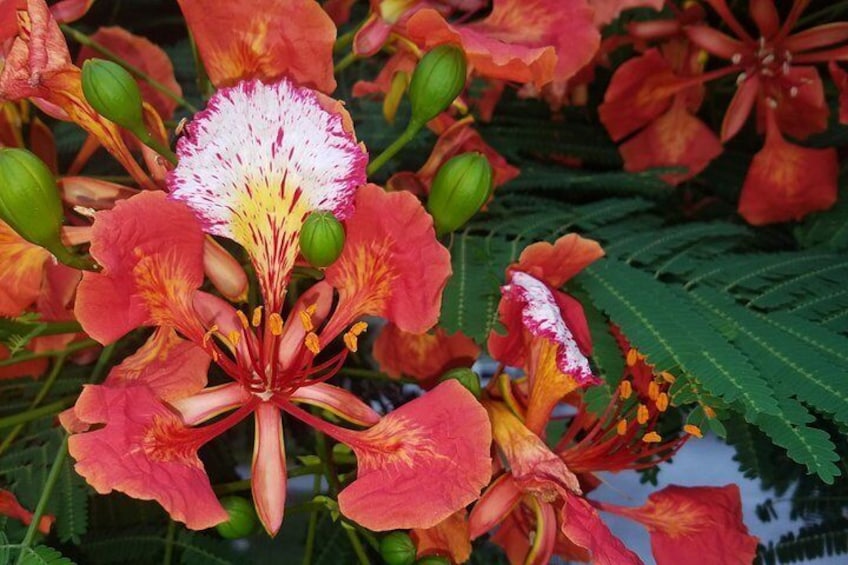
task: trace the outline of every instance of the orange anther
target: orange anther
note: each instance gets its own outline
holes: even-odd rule
[[[628,426],[627,425],[627,421],[626,419],[622,419],[617,423],[616,430],[617,434],[620,435],[625,435],[627,431]]]
[[[356,336],[360,335],[367,330],[368,324],[363,321],[359,321],[352,326],[349,331]]]
[[[343,337],[344,342],[347,348],[352,352],[357,352],[358,346],[358,337],[350,331],[345,333]]]
[[[635,365],[639,359],[639,355],[636,349],[631,348],[628,352],[626,356],[626,364],[631,367]]]
[[[320,351],[320,341],[317,335],[313,332],[309,332],[305,337],[304,342],[307,348],[316,356]]]
[[[263,307],[259,306],[254,309],[252,316],[252,326],[257,327],[261,324]]]
[[[299,314],[300,319],[303,327],[306,332],[310,332],[314,330],[314,325],[311,316],[308,312],[309,309],[307,307],[306,311],[301,311]]]
[[[235,330],[228,333],[228,340],[233,347],[237,347],[240,341],[241,333]]]
[[[669,399],[667,393],[660,393],[655,403],[657,408],[660,412],[665,412],[669,405]]]
[[[283,326],[283,322],[281,316],[275,312],[270,315],[268,320],[271,333],[275,336],[279,336],[282,334]]]
[[[686,433],[695,437],[699,438],[703,438],[703,434],[700,428],[697,426],[689,424],[685,424],[683,428]]]
[[[620,394],[621,398],[626,400],[631,397],[633,389],[632,390],[632,385],[630,381],[625,380],[621,382],[619,386],[620,390]]]
[[[660,375],[660,376],[663,380],[669,384],[672,384],[676,381],[676,377],[670,373],[665,371],[663,371]]]
[[[646,434],[642,437],[642,441],[646,443],[658,443],[662,442],[662,437],[656,432],[653,431]]]
[[[647,407],[643,404],[639,404],[637,411],[637,422],[641,425],[645,424],[649,418],[649,411]]]
[[[660,392],[658,383],[652,380],[649,384],[648,389],[648,395],[651,400],[656,401],[658,397]]]
[[[246,316],[242,311],[238,310],[237,309],[236,314],[243,328],[247,329],[249,326],[249,322]]]
[[[716,417],[716,414],[714,410],[708,406],[704,405],[703,408],[704,412],[707,417],[711,419]]]

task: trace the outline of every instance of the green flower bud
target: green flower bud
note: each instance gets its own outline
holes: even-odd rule
[[[463,50],[453,45],[441,45],[428,52],[421,60],[415,68],[409,88],[409,96],[412,112],[412,121],[422,126],[448,108],[456,97],[463,91],[466,81],[466,60]]]
[[[465,224],[486,202],[489,197],[492,186],[492,168],[487,159],[481,153],[467,153],[454,157],[441,166],[434,178],[426,207],[434,219],[436,230],[439,235],[453,231]]]
[[[60,232],[63,221],[63,209],[57,185],[53,175],[46,165],[36,156],[27,150],[14,148],[1,148],[0,153],[0,218],[21,236],[28,241],[52,251],[58,248],[63,249]]]
[[[115,62],[99,59],[89,59],[84,62],[82,69],[82,89],[88,103],[101,115],[115,123],[141,136],[146,133],[143,121],[142,99],[138,85],[129,72]]]
[[[481,388],[479,378],[471,369],[463,367],[449,370],[439,378],[439,382],[444,382],[448,380],[454,379],[458,381],[478,399],[481,397]]]
[[[440,556],[433,555],[429,556],[426,556],[415,562],[416,565],[451,565],[451,562],[448,558]]]
[[[249,501],[242,497],[236,496],[229,496],[221,499],[220,502],[229,515],[229,520],[216,526],[218,533],[223,537],[227,539],[237,539],[246,537],[252,534],[256,529],[258,522],[257,515],[253,506]]]
[[[380,542],[380,552],[384,562],[388,565],[412,565],[415,561],[417,551],[415,545],[410,537],[406,532],[397,531],[384,536]]]
[[[332,264],[341,254],[345,240],[345,233],[342,224],[335,218],[331,212],[321,211],[315,211],[308,216],[301,230],[300,237],[301,253],[310,264],[317,268],[323,268]]]

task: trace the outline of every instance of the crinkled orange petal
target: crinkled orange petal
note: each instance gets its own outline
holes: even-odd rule
[[[120,27],[101,27],[90,38],[139,69],[178,96],[182,96],[182,90],[175,77],[172,63],[163,49],[143,37],[135,35]],[[137,80],[143,99],[154,107],[164,120],[170,119],[178,103],[172,98],[155,89],[146,80]],[[75,59],[80,67],[85,60],[94,57],[103,57],[100,53],[92,48],[83,46]]]
[[[603,257],[604,251],[598,243],[592,240],[582,237],[577,234],[568,234],[559,238],[553,244],[546,242],[539,242],[528,246],[522,251],[517,264],[512,268],[526,272],[543,281],[553,288],[558,288],[595,261]]]
[[[751,224],[760,225],[801,219],[809,213],[827,209],[837,201],[838,157],[834,148],[820,149],[806,148],[787,142],[772,123],[767,132],[765,146],[755,156],[750,166],[743,186],[738,209],[740,214]]]
[[[426,529],[415,529],[411,531],[411,536],[416,546],[418,558],[430,555],[448,556],[453,563],[464,563],[470,558],[472,549],[469,534],[468,516],[466,510],[462,509],[443,520],[433,527]]]
[[[668,111],[622,145],[620,149],[627,171],[637,172],[660,167],[686,167],[686,172],[665,174],[662,178],[673,186],[689,179],[701,172],[708,164],[722,152],[723,146],[711,129],[687,110],[679,98]]]
[[[12,317],[21,315],[39,296],[45,271],[45,264],[50,256],[49,252],[42,248],[30,243],[22,238],[6,224],[0,220],[0,263],[2,267],[0,271],[0,316],[7,316]]]
[[[120,388],[90,385],[84,388],[75,406],[76,417],[88,424],[104,424],[98,429],[70,436],[69,453],[76,461],[75,469],[99,494],[107,494],[114,489],[134,498],[159,502],[172,517],[192,529],[204,529],[228,520],[228,515],[214,494],[208,477],[195,449],[186,440],[191,431],[146,385],[134,385]]]
[[[469,338],[460,332],[449,335],[441,328],[436,328],[433,333],[415,334],[404,332],[393,324],[387,324],[381,331],[374,344],[372,354],[382,370],[395,379],[405,375],[415,378],[426,388],[432,387],[440,376],[450,369],[458,367],[470,367],[480,354],[480,348]]]
[[[25,509],[18,501],[14,494],[8,490],[0,489],[0,515],[10,517],[20,521],[27,525],[32,522],[33,514]],[[54,517],[49,515],[43,515],[39,521],[38,530],[47,535],[54,521]]]
[[[211,81],[217,86],[230,86],[243,79],[260,79],[268,83],[287,76],[298,84],[330,93],[335,89],[332,50],[336,35],[336,27],[316,0],[256,0],[247,6],[230,0],[178,0]]]
[[[102,272],[86,272],[78,289],[75,311],[79,321],[90,336],[104,344],[114,341],[129,331],[143,325],[162,325],[176,327],[192,340],[203,336],[191,307],[192,294],[203,282],[203,234],[196,218],[183,203],[170,201],[163,192],[141,192],[129,200],[118,202],[114,209],[98,212],[93,226],[91,254],[103,268]]]
[[[472,394],[456,381],[449,381],[441,384],[423,396],[404,405],[384,417],[378,424],[363,432],[356,432],[350,444],[357,456],[357,479],[339,493],[338,502],[342,513],[367,528],[376,531],[412,528],[432,528],[479,497],[480,491],[490,480],[492,469],[490,454],[491,432],[486,412]]]
[[[432,327],[439,318],[443,290],[451,273],[450,254],[436,238],[431,217],[413,195],[403,192],[388,192],[371,183],[356,191],[355,212],[346,224],[347,237],[341,257],[326,270],[326,281],[339,291],[339,308],[324,333],[335,336],[355,318],[364,315],[378,315],[388,319],[406,332],[421,333]]]

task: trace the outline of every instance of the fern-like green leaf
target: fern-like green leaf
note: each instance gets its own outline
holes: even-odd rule
[[[60,552],[50,547],[41,545],[33,548],[24,548],[18,563],[21,565],[74,565],[73,561],[63,556]]]

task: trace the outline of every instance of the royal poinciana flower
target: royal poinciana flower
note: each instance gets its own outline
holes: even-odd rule
[[[365,182],[366,155],[350,129],[350,119],[339,103],[285,80],[271,85],[252,80],[219,90],[189,125],[177,148],[180,163],[167,177],[171,194],[144,192],[96,215],[90,251],[104,269],[99,273],[86,273],[77,293],[76,312],[85,330],[101,343],[110,343],[138,326],[158,326],[144,354],[116,368],[103,385],[86,387],[73,411],[64,416],[65,425],[77,432],[68,443],[78,471],[101,494],[117,489],[137,498],[156,500],[176,519],[197,530],[227,520],[196,452],[201,446],[252,414],[256,429],[251,481],[258,514],[268,533],[275,534],[282,523],[286,492],[286,462],[281,415],[286,412],[352,448],[358,459],[357,478],[339,493],[340,511],[369,529],[430,528],[474,500],[490,478],[490,427],[484,410],[469,392],[456,382],[448,382],[383,417],[349,392],[325,383],[341,366],[367,326],[361,316],[382,316],[406,332],[423,332],[435,324],[450,267],[449,254],[436,240],[430,217],[411,193],[389,193]],[[257,274],[263,305],[247,313],[202,290],[204,232],[233,240],[244,248]],[[343,253],[320,281],[284,310],[288,282],[299,255],[299,232],[308,215],[317,210],[330,212],[343,221],[348,235]],[[205,366],[210,357],[233,381],[229,384],[206,388]],[[300,407],[311,403],[358,427],[354,429],[332,424]]]

